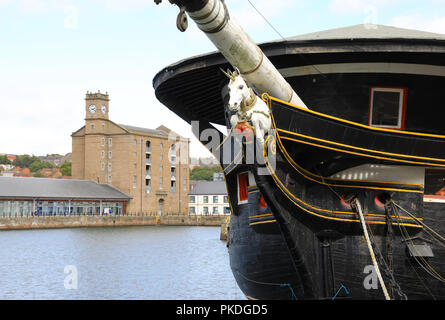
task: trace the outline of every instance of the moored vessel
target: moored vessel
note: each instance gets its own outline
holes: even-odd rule
[[[187,122],[198,121],[195,132],[219,160],[224,171],[232,210],[229,250],[232,271],[242,291],[252,299],[325,299],[347,297],[358,299],[445,299],[444,231],[445,221],[440,214],[443,200],[440,194],[445,175],[445,132],[439,108],[445,97],[442,87],[445,83],[445,35],[382,26],[369,30],[363,25],[311,34],[263,44],[256,48],[246,36],[236,37],[241,31],[236,23],[233,28],[226,5],[216,0],[203,1],[170,1],[181,6],[182,15],[186,10],[222,52],[191,58],[167,67],[157,74],[153,82],[158,99]],[[271,128],[263,136],[251,119],[238,119],[233,124],[235,90],[241,86],[231,87],[240,78],[268,105]],[[224,125],[230,130],[227,137],[220,133],[206,134],[212,123]],[[244,101],[244,113],[254,112],[249,107],[255,99],[250,95]],[[219,68],[237,68],[236,72],[221,72]],[[229,51],[234,43],[243,49]],[[226,32],[234,37],[233,42],[226,36]],[[425,196],[426,189],[435,196]]]

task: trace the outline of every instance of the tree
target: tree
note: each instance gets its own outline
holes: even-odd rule
[[[17,156],[15,160],[13,162],[14,165],[23,168],[29,168],[32,163],[36,161],[38,161],[40,162],[39,158],[34,156],[30,156],[25,154],[26,155],[21,155]]]
[[[38,172],[37,172],[33,174],[33,177],[44,177],[44,175],[42,173]]]
[[[60,168],[61,171],[63,176],[71,176],[72,174],[72,163],[70,162],[66,162],[62,164]]]
[[[0,164],[11,164],[11,162],[7,157],[6,155],[0,155]]]
[[[30,164],[29,168],[31,171],[32,172],[36,172],[44,168],[54,168],[54,166],[52,163],[46,162],[41,162],[40,160],[36,160]]]
[[[203,180],[212,181],[213,179],[213,173],[221,172],[221,170],[219,166],[207,166],[203,167],[196,167],[191,170],[190,175],[190,180]]]

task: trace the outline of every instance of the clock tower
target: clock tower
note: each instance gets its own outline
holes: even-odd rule
[[[109,119],[108,110],[109,112],[109,97],[108,93],[103,94],[98,91],[97,93],[93,93],[87,92],[85,100],[86,102],[86,119]]]

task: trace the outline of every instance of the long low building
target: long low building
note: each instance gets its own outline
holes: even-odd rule
[[[0,217],[47,216],[90,215],[125,215],[128,202],[131,198],[127,195],[111,185],[104,184],[100,184],[90,180],[73,180],[38,178],[0,177]]]

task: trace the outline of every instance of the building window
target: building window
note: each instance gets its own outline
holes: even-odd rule
[[[151,143],[148,139],[146,142],[146,153],[151,153]]]
[[[137,145],[137,139],[134,139],[133,142],[134,145]]]
[[[203,214],[208,215],[209,213],[209,209],[206,205],[204,208],[203,206]]]
[[[94,124],[91,124],[91,131],[94,131]]]
[[[108,175],[108,183],[111,183],[112,179],[112,175]]]
[[[204,196],[203,198],[203,202],[206,203],[208,203],[208,196]]]
[[[218,196],[213,196],[213,203],[218,203]]]
[[[407,98],[407,88],[394,88],[375,87],[371,88],[370,99],[369,126],[403,130],[405,126],[405,117]]]
[[[101,157],[104,158],[105,156],[105,152],[103,149],[101,152]]]
[[[145,181],[146,187],[146,192],[147,194],[150,193],[151,189],[151,181],[150,179],[146,179]]]
[[[137,176],[134,175],[132,179],[133,188],[136,189],[137,187]]]
[[[163,187],[163,179],[161,176],[159,180],[160,189],[164,188]]]
[[[112,138],[108,138],[108,144],[111,148],[112,144]]]
[[[189,207],[189,214],[196,214],[196,208],[192,206],[193,207]]]
[[[101,170],[105,170],[105,163],[103,162],[101,162]]]
[[[112,157],[112,151],[109,151],[108,154],[108,159],[111,159]]]
[[[137,152],[132,153],[134,154],[134,158],[137,158]]]
[[[101,139],[101,145],[104,146],[105,144],[105,139],[103,136]]]
[[[219,210],[218,207],[213,207],[213,209],[212,213],[215,214],[219,214]]]
[[[110,163],[108,163],[108,171],[111,172],[112,170],[112,164]]]
[[[224,207],[224,214],[231,214],[231,212],[230,207]]]
[[[169,154],[171,163],[175,163],[176,161],[176,145],[174,144],[172,145],[171,146]]]
[[[189,203],[195,203],[196,199],[195,196],[189,196]]]
[[[104,132],[105,128],[105,125],[103,123],[102,125],[102,129]]]
[[[135,162],[133,165],[134,170],[135,169],[137,168],[137,164]]]
[[[224,196],[223,198],[223,202],[226,203],[228,203],[228,196]]]

